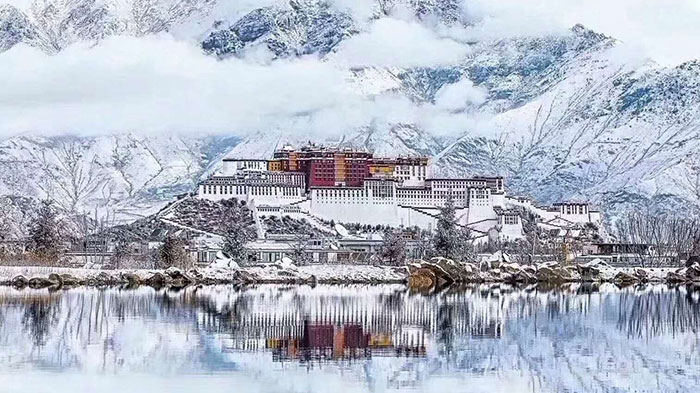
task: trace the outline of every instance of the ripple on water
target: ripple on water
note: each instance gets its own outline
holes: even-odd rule
[[[664,285],[619,289],[613,285],[585,286],[576,284],[558,288],[530,287],[518,289],[504,285],[482,285],[453,288],[431,295],[412,293],[402,285],[296,286],[267,285],[243,288],[231,286],[192,287],[181,290],[102,288],[79,288],[58,291],[0,288],[0,386],[13,392],[36,392],[38,387],[50,387],[51,392],[102,391],[107,392],[147,390],[159,392],[226,391],[266,392],[327,392],[332,385],[344,391],[458,391],[511,392],[640,392],[693,390],[700,383],[699,350],[700,304],[698,292],[685,287],[670,288]]]

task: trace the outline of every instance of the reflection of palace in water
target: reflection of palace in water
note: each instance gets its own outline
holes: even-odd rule
[[[268,338],[265,343],[266,349],[272,350],[274,361],[298,360],[302,361],[317,360],[333,360],[365,358],[375,356],[422,357],[426,355],[425,334],[419,331],[413,334],[396,337],[390,333],[374,333],[366,332],[362,326],[357,324],[348,324],[340,325],[311,323],[305,320],[301,336],[292,336]]]
[[[302,299],[281,301],[258,293],[249,297],[245,295],[215,311],[201,303],[196,306],[204,310],[208,317],[200,321],[203,329],[220,333],[226,333],[223,345],[225,351],[234,352],[270,351],[275,361],[301,361],[348,360],[376,357],[425,357],[429,349],[450,348],[454,337],[480,339],[500,339],[504,333],[504,315],[497,302],[486,300],[478,302],[456,299],[443,302],[431,297],[419,297],[407,298],[404,292],[379,296],[360,296],[345,291],[342,296],[309,296]]]
[[[282,391],[287,375],[340,376],[336,379],[356,383],[373,391],[385,391],[389,388],[419,388],[448,377],[458,384],[471,376],[481,381],[490,377],[500,388],[503,376],[532,381],[531,391],[646,391],[645,376],[662,375],[656,391],[671,391],[663,388],[677,385],[680,369],[694,388],[700,378],[697,346],[700,323],[700,291],[689,287],[652,286],[623,289],[614,286],[514,289],[507,286],[472,286],[429,295],[414,294],[402,286],[320,286],[191,287],[180,291],[146,288],[81,288],[58,291],[0,288],[0,371],[27,368],[91,372],[102,375],[136,371],[162,375],[201,374],[239,378],[244,374],[261,380],[263,384],[280,382],[266,391]],[[587,370],[585,379],[576,370]],[[620,388],[621,382],[628,383],[629,389]],[[690,357],[677,356],[684,350]]]

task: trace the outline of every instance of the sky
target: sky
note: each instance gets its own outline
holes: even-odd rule
[[[271,55],[263,48],[251,49],[243,59],[232,58],[221,61],[202,53],[195,41],[168,34],[138,38],[121,36],[107,39],[98,44],[78,43],[54,56],[20,44],[0,55],[0,137],[32,132],[40,134],[138,132],[148,133],[205,131],[213,133],[226,133],[296,124],[305,132],[340,132],[365,125],[378,118],[386,122],[417,122],[423,119],[444,119],[434,127],[450,129],[445,124],[459,124],[470,106],[483,102],[487,92],[466,80],[444,87],[433,104],[417,105],[404,97],[390,93],[371,97],[359,93],[348,78],[348,69],[359,67],[427,67],[458,63],[470,50],[460,42],[463,38],[482,39],[562,33],[577,23],[614,37],[666,67],[700,56],[700,45],[695,41],[700,34],[700,0],[465,0],[465,17],[473,21],[473,26],[455,33],[419,20],[398,8],[390,17],[370,21],[375,0],[329,0],[365,22],[360,33],[342,42],[327,62],[309,55],[305,58],[270,62]],[[213,12],[218,16],[242,14],[257,6],[288,2],[284,0],[220,1]],[[30,0],[9,0],[12,4],[28,10]],[[134,0],[115,0],[124,4]]]

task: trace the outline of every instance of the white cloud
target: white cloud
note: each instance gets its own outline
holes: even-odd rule
[[[417,105],[399,93],[367,97],[353,89],[348,71],[333,62],[321,62],[315,57],[268,62],[263,54],[247,59],[232,58],[221,61],[202,53],[196,45],[176,40],[167,35],[146,37],[112,37],[93,47],[87,44],[76,44],[53,56],[22,45],[0,54],[0,126],[0,137],[35,132],[44,135],[56,134],[163,133],[243,134],[249,131],[283,129],[288,133],[327,136],[339,135],[369,124],[374,120],[386,123],[419,123],[423,118],[436,115],[449,116],[449,109],[457,105],[456,100],[475,101],[479,95],[469,81],[463,81],[443,90],[439,105]]]
[[[7,4],[23,9],[27,9],[31,4],[34,0],[4,0],[6,1],[1,1],[0,4],[4,3]]]
[[[440,88],[435,96],[436,106],[441,109],[450,111],[454,111],[462,109],[470,105],[477,105],[486,101],[487,93],[483,88],[474,86],[472,81],[468,79],[463,79],[458,82],[446,85]]]
[[[26,46],[18,46],[0,55],[0,87],[0,136],[10,136],[26,132],[48,134],[164,133],[243,134],[249,131],[283,129],[289,133],[325,136],[339,135],[373,122],[421,124],[427,118],[435,118],[425,125],[440,132],[462,126],[464,115],[451,113],[469,104],[482,102],[485,93],[466,79],[439,90],[436,104],[418,105],[399,93],[366,97],[352,89],[347,71],[332,62],[319,62],[316,57],[271,62],[231,58],[223,61],[204,55],[196,46],[161,35],[149,37],[112,37],[93,47],[86,44],[73,45],[53,57]]]
[[[355,20],[362,22],[371,18],[378,9],[376,0],[329,0],[330,3],[342,12],[347,12],[353,15]]]
[[[467,3],[467,12],[478,24],[469,30],[473,36],[495,38],[528,34],[536,35],[549,32],[558,32],[580,23],[594,30],[616,38],[625,42],[625,44],[642,48],[646,54],[663,65],[674,65],[687,60],[700,58],[700,45],[696,44],[700,33],[700,2],[696,0],[549,0],[474,0]]]
[[[236,59],[221,61],[203,54],[198,47],[164,36],[139,38],[111,37],[92,49],[86,44],[75,45],[53,57],[24,46],[18,46],[0,55],[0,133],[11,134],[35,130],[44,133],[117,132],[135,130],[145,132],[240,132],[252,128],[269,126],[317,112],[332,111],[342,113],[367,103],[346,85],[346,73],[330,65],[311,59],[278,62],[268,65]]]
[[[474,0],[467,3],[467,13],[478,23],[467,30],[434,29],[403,14],[366,22],[366,30],[342,43],[329,61],[320,62],[316,57],[270,61],[270,54],[261,47],[251,49],[244,60],[234,58],[223,61],[204,55],[194,41],[182,42],[167,35],[137,38],[113,37],[91,48],[88,44],[75,45],[52,57],[22,45],[0,55],[0,137],[30,131],[49,133],[171,132],[240,133],[256,129],[293,128],[306,135],[313,133],[338,134],[367,124],[374,119],[390,122],[412,122],[441,133],[461,131],[470,120],[468,106],[483,102],[486,93],[466,79],[444,87],[436,94],[436,104],[417,105],[401,95],[384,95],[368,98],[350,88],[346,70],[348,66],[416,67],[458,63],[467,53],[466,46],[454,41],[476,36],[492,38],[563,31],[579,22],[599,31],[639,45],[661,62],[671,63],[699,56],[700,47],[693,42],[700,33],[700,24],[694,23],[700,13],[700,7],[687,0],[649,0],[645,2],[591,0],[585,3],[572,0]],[[336,4],[368,17],[372,9],[371,1],[334,0]],[[245,0],[234,6],[220,5],[220,12],[243,12],[255,5],[255,0]],[[268,5],[284,0],[260,0]]]
[[[334,57],[337,61],[354,67],[367,66],[413,67],[432,66],[458,63],[467,53],[467,47],[449,38],[440,37],[432,30],[417,22],[388,18],[382,18],[373,22],[367,31],[350,38],[341,44]]]

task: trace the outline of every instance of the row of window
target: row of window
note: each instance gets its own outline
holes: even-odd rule
[[[585,205],[578,205],[570,206],[572,205],[567,205],[565,209],[566,214],[586,214],[586,209]]]
[[[504,225],[517,225],[519,222],[519,216],[517,215],[505,215],[504,217],[503,215],[504,221]]]
[[[299,188],[289,187],[280,187],[264,186],[260,187],[250,186],[217,185],[216,185],[204,185],[204,194],[219,195],[217,194],[226,195],[246,195],[249,189],[251,195],[271,195],[294,196],[301,196],[303,191]]]

